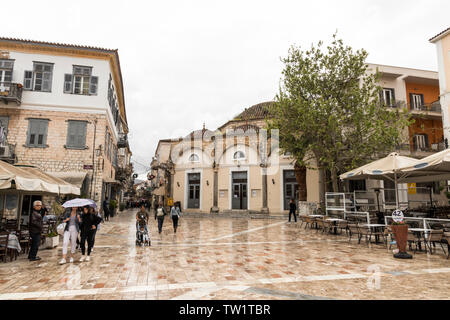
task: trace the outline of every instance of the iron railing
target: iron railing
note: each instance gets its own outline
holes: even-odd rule
[[[17,105],[21,105],[23,87],[22,84],[7,82],[0,82],[0,101],[2,101],[6,104],[7,104],[11,101],[15,102]]]

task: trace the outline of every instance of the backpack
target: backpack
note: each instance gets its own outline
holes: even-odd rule
[[[164,216],[164,213],[162,208],[161,207],[157,209],[157,216],[159,217]]]

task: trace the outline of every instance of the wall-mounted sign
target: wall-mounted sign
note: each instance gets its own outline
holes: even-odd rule
[[[83,165],[83,169],[90,170],[92,170],[93,169],[93,165]]]
[[[416,192],[416,183],[409,183],[407,184],[408,190],[408,194],[416,194],[417,190]]]

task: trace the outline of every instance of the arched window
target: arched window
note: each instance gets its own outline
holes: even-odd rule
[[[245,159],[245,153],[241,151],[236,151],[233,156],[234,161],[235,160],[238,160]]]
[[[197,154],[191,154],[189,158],[189,161],[192,162],[199,162],[199,158]]]

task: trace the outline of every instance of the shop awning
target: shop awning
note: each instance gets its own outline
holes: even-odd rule
[[[81,188],[84,180],[87,174],[86,172],[66,171],[68,172],[46,172],[49,174],[53,176],[63,180],[69,183],[78,187],[79,188]]]
[[[80,195],[80,187],[77,186],[57,177],[50,173],[47,173],[38,169],[34,167],[28,166],[21,166],[19,165],[18,167],[35,175],[41,179],[50,183],[54,183],[58,185],[59,187],[59,193],[62,194],[67,194]]]
[[[116,184],[120,184],[121,182],[117,180],[115,180],[111,178],[107,177],[109,178],[103,178],[103,181],[106,183]]]
[[[59,185],[54,181],[49,181],[49,179],[43,179],[38,176],[30,170],[27,171],[20,167],[17,167],[3,161],[0,161],[0,189],[9,189],[14,186],[16,190],[29,191],[33,191],[49,193],[59,194],[60,190]]]

